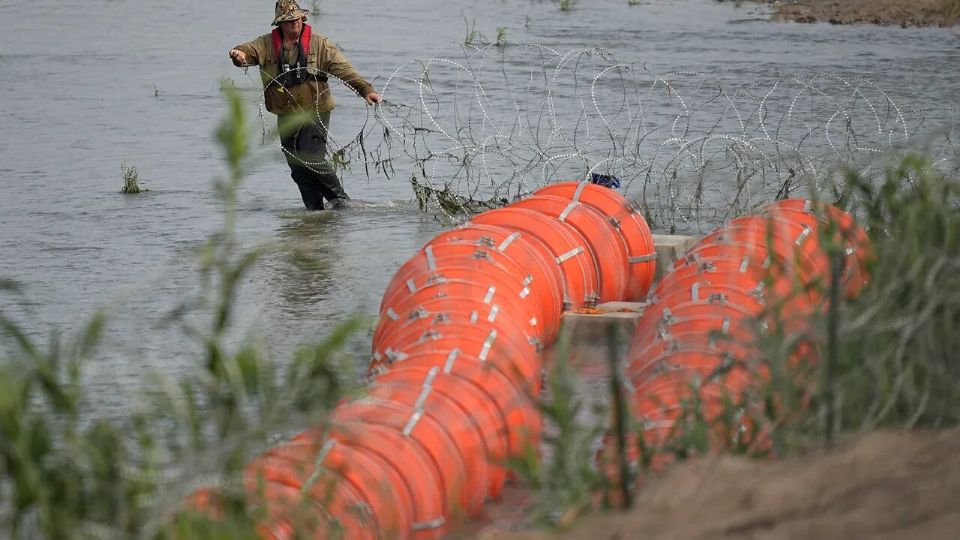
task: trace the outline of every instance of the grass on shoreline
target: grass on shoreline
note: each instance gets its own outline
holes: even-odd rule
[[[288,433],[325,422],[326,413],[353,386],[342,377],[352,371],[341,364],[346,339],[361,326],[358,317],[350,318],[336,327],[324,341],[299,349],[291,360],[276,363],[255,341],[229,339],[239,287],[263,250],[242,250],[235,236],[236,196],[249,160],[248,128],[243,101],[234,90],[226,88],[229,111],[216,133],[229,169],[229,176],[214,183],[223,205],[224,224],[201,248],[197,257],[203,291],[198,298],[186,299],[167,316],[173,324],[182,324],[186,338],[197,343],[201,352],[190,374],[175,378],[154,371],[144,382],[142,405],[131,410],[125,420],[105,421],[86,406],[85,368],[96,356],[109,316],[101,310],[74,336],[53,335],[46,345],[33,340],[15,320],[0,312],[0,434],[0,537],[12,539],[63,538],[173,539],[258,538],[254,525],[260,514],[250,507],[242,480],[244,468],[251,456],[268,446],[277,433]],[[216,489],[218,519],[214,522],[189,508],[184,500],[200,486]],[[0,282],[1,295],[22,295],[15,283],[5,279]],[[210,315],[206,324],[191,323],[190,312]],[[125,176],[135,185],[136,169],[124,166]]]
[[[869,262],[870,282],[856,300],[836,299],[837,309],[816,313],[805,335],[792,334],[778,312],[764,314],[773,317],[773,325],[756,323],[757,345],[771,377],[742,396],[728,396],[722,413],[711,418],[705,412],[699,384],[691,383],[690,398],[682,401],[680,418],[667,441],[655,448],[645,444],[642,425],[633,420],[618,430],[608,422],[618,415],[598,414],[598,424],[578,424],[569,420],[586,404],[581,397],[569,392],[574,376],[561,351],[548,377],[544,410],[545,431],[560,434],[545,441],[551,461],[545,466],[525,464],[519,468],[537,491],[532,510],[538,524],[566,527],[579,513],[628,505],[644,478],[661,470],[663,461],[681,461],[704,454],[727,453],[759,457],[787,457],[831,445],[838,437],[865,434],[878,429],[946,428],[960,424],[960,365],[952,360],[960,341],[960,241],[960,181],[938,174],[924,157],[911,154],[889,168],[885,179],[875,183],[850,170],[835,188],[838,205],[853,209],[870,235],[874,257]],[[624,415],[622,383],[614,379],[608,399],[607,414],[618,409]],[[605,430],[607,451],[599,455],[584,450],[583,440],[594,440]],[[799,354],[809,355],[813,346],[820,361],[796,363]],[[817,285],[827,297],[838,282],[829,279]],[[829,226],[822,241],[828,250],[832,232]],[[628,471],[623,468],[623,459],[629,454],[633,462]],[[624,448],[622,440],[630,440],[635,448]],[[620,368],[614,364],[610,373],[617,374]]]

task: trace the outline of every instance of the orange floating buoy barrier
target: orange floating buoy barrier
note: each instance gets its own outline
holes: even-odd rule
[[[417,353],[404,360],[398,369],[429,369],[439,366],[444,374],[462,378],[481,390],[495,405],[503,418],[508,446],[508,457],[520,457],[532,445],[536,445],[539,438],[541,418],[535,404],[535,397],[524,392],[499,370],[473,356],[454,348],[444,352],[429,352]]]
[[[395,402],[367,398],[353,401],[337,407],[331,414],[331,419],[336,422],[360,422],[373,425],[381,425],[392,429],[408,440],[418,445],[421,450],[430,456],[432,464],[442,482],[442,492],[444,499],[444,522],[440,524],[449,528],[463,521],[468,514],[475,514],[482,503],[483,493],[478,493],[474,486],[465,485],[466,471],[465,464],[459,448],[446,429],[434,419],[413,406]],[[419,524],[419,528],[426,528],[437,523]]]
[[[331,425],[313,427],[253,459],[245,472],[245,485],[252,504],[263,509],[257,531],[266,538],[325,537],[324,527],[336,528],[349,538],[410,538],[421,540],[441,538],[468,516],[480,515],[485,499],[499,497],[508,475],[505,462],[526,455],[539,441],[543,423],[535,401],[541,390],[543,360],[539,351],[558,334],[563,309],[591,307],[598,301],[624,300],[626,294],[647,294],[656,259],[646,223],[621,196],[574,184],[565,199],[562,192],[538,194],[512,206],[482,213],[465,226],[438,235],[399,268],[385,291],[373,337],[368,397],[340,403],[330,414]],[[714,353],[734,351],[692,338],[693,332],[716,321],[706,317],[694,321],[694,309],[682,305],[683,320],[670,321],[670,328],[684,341],[663,339],[641,351],[667,362],[665,354],[681,345],[707,359]],[[650,370],[638,364],[633,377],[640,383]],[[194,506],[210,508],[212,503],[198,492]],[[694,364],[676,369],[701,372],[707,366]],[[300,512],[306,510],[310,519],[302,522]]]
[[[464,465],[464,475],[462,479],[464,491],[468,493],[465,508],[468,516],[475,517],[482,513],[482,507],[489,490],[488,458],[486,454],[482,433],[465,412],[449,397],[435,390],[430,376],[424,381],[413,383],[404,376],[392,377],[387,373],[368,389],[368,396],[373,399],[399,403],[412,407],[415,411],[415,418],[431,418],[446,431],[456,446]]]
[[[544,304],[543,324],[545,328],[545,341],[552,341],[557,334],[560,318],[563,308],[563,296],[564,292],[563,275],[553,259],[546,255],[547,250],[543,247],[537,248],[535,244],[541,242],[521,232],[498,226],[474,224],[462,226],[439,234],[427,243],[424,247],[450,242],[468,243],[498,251],[512,259],[521,267],[529,271],[532,278],[532,294],[537,296]]]
[[[378,458],[362,450],[339,445],[334,440],[320,441],[301,439],[273,447],[255,460],[275,466],[277,472],[289,474],[301,480],[300,491],[309,491],[315,487],[319,488],[316,496],[329,496],[328,491],[339,489],[339,484],[346,483],[360,494],[362,501],[370,510],[370,519],[381,537],[395,537],[408,534],[412,527],[413,504],[403,479],[387,464]],[[254,474],[261,473],[255,466]],[[323,482],[333,482],[324,487]]]
[[[519,231],[538,239],[548,248],[548,254],[559,266],[564,277],[565,295],[565,303],[571,308],[595,305],[598,298],[599,283],[595,261],[582,236],[571,226],[535,211],[521,208],[507,207],[484,212],[472,218],[469,224],[483,224],[499,226]]]
[[[585,181],[581,182],[564,182],[549,185],[535,191],[533,195],[550,195],[577,202],[593,207],[608,219],[620,233],[627,248],[630,270],[625,300],[633,301],[642,300],[652,285],[655,275],[657,257],[651,232],[637,205],[630,202],[612,189]]]
[[[526,342],[516,333],[501,334],[495,326],[482,319],[473,324],[454,321],[448,322],[425,329],[416,328],[400,329],[390,343],[385,343],[374,355],[374,365],[388,369],[392,365],[403,360],[408,356],[420,351],[435,351],[444,352],[458,348],[500,370],[519,385],[527,385],[539,380],[539,373],[542,361],[536,344]]]
[[[785,333],[798,337],[809,331],[809,313],[825,307],[824,285],[829,278],[830,261],[822,243],[830,218],[839,224],[840,235],[826,240],[844,242],[847,255],[842,283],[848,295],[856,295],[866,279],[864,260],[870,248],[864,232],[856,227],[851,217],[835,208],[817,207],[805,200],[787,200],[767,204],[759,215],[736,218],[700,240],[677,262],[649,295],[650,305],[644,310],[631,341],[625,373],[631,411],[644,427],[640,436],[648,449],[653,448],[652,464],[656,469],[674,460],[670,437],[684,427],[685,414],[695,414],[713,426],[715,438],[767,452],[772,448],[769,429],[756,425],[762,405],[747,401],[749,388],[771,377],[754,334],[777,316],[787,316],[777,321]],[[818,361],[815,343],[801,341],[787,362],[796,367]],[[635,462],[641,458],[636,450],[626,456]],[[811,385],[801,372],[798,385]],[[781,313],[772,312],[782,302]]]
[[[530,317],[536,325],[548,315],[539,296],[531,294],[529,274],[506,256],[493,251],[473,249],[466,245],[444,244],[440,246],[429,246],[403,264],[389,284],[380,306],[381,315],[400,298],[406,297],[431,284],[452,279],[465,279],[489,285],[502,295],[513,295],[530,304]]]
[[[488,497],[494,499],[498,498],[506,478],[506,471],[503,466],[508,456],[507,426],[503,416],[489,395],[463,378],[442,372],[440,366],[431,367],[404,365],[399,369],[395,369],[375,379],[374,384],[389,385],[396,382],[408,385],[428,385],[438,394],[456,404],[480,433],[489,475],[488,484]]]
[[[519,313],[508,304],[486,303],[481,299],[452,297],[444,297],[432,299],[412,305],[417,299],[399,304],[394,312],[399,314],[396,320],[388,316],[379,320],[374,334],[373,343],[374,352],[399,345],[400,336],[416,334],[421,335],[426,332],[439,329],[451,324],[483,324],[484,328],[496,330],[498,334],[512,336],[519,343],[524,343],[538,351],[541,343],[537,328],[527,324],[527,320],[517,320],[510,314]]]
[[[546,195],[536,195],[511,203],[511,207],[531,209],[568,224],[583,236],[596,264],[599,278],[599,302],[621,301],[626,297],[628,274],[630,267],[629,258],[624,240],[612,223],[593,207],[554,196]]]

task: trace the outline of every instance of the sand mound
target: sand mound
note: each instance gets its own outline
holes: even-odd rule
[[[825,540],[855,538],[958,538],[960,520],[960,430],[922,433],[875,433],[841,445],[831,451],[783,461],[761,462],[735,457],[702,458],[680,465],[649,484],[630,513],[590,515],[576,522],[571,530],[561,533],[487,531],[479,536],[487,540],[627,539],[788,538]]]
[[[827,22],[837,24],[854,24],[861,23],[885,25],[916,26],[952,26],[960,13],[951,13],[957,9],[951,0],[785,0],[777,3],[774,19],[808,23],[819,22]]]

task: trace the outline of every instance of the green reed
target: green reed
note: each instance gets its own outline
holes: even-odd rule
[[[633,490],[668,462],[719,452],[761,457],[782,457],[830,444],[836,437],[862,434],[881,427],[906,429],[947,427],[960,423],[960,364],[953,360],[960,343],[960,223],[960,181],[937,173],[925,158],[911,154],[889,168],[884,179],[874,182],[849,169],[833,189],[836,204],[851,211],[868,233],[872,247],[866,259],[870,281],[856,300],[844,298],[840,288],[846,239],[840,225],[827,217],[818,241],[831,263],[829,273],[812,283],[794,283],[794,295],[814,290],[830,301],[797,327],[786,301],[768,301],[768,309],[752,324],[756,357],[723,362],[708,376],[692,379],[666,440],[653,447],[644,437],[644,423],[629,418],[629,408],[618,404],[631,397],[614,378],[609,399],[615,409],[614,428],[626,420],[631,428],[626,437],[614,429],[608,432],[607,452],[600,456],[587,450],[583,441],[603,432],[607,426],[572,422],[584,399],[568,391],[573,376],[563,360],[554,365],[547,386],[548,402],[543,407],[545,422],[556,424],[559,435],[544,438],[546,456],[562,456],[555,464],[525,467],[537,492],[535,506],[543,524],[565,524],[564,515],[601,507],[584,494],[618,489],[615,506],[629,506],[630,494],[617,482],[629,481]],[[707,416],[704,388],[725,388],[724,381],[736,369],[756,371],[762,367],[768,375],[740,395],[722,393],[719,412]],[[625,452],[635,461],[628,469],[622,466]],[[784,269],[773,263],[767,281]],[[634,442],[634,451],[624,450],[624,437]],[[609,474],[610,455],[620,471]]]
[[[149,191],[141,188],[139,184],[139,174],[135,166],[130,165],[129,166],[125,159],[121,164],[121,173],[123,181],[121,192],[127,194],[138,194],[142,191]]]
[[[299,348],[292,359],[278,363],[251,337],[237,343],[227,336],[236,325],[234,317],[240,285],[266,248],[242,249],[236,237],[236,194],[250,159],[249,129],[243,101],[230,86],[224,89],[229,109],[216,133],[229,173],[214,184],[223,204],[223,225],[198,251],[202,292],[198,298],[187,298],[167,316],[167,323],[181,325],[185,336],[200,347],[193,370],[177,378],[156,371],[149,374],[136,404],[123,419],[105,419],[89,408],[84,376],[86,365],[96,358],[110,310],[100,310],[73,336],[54,334],[43,343],[30,336],[17,321],[0,311],[0,537],[15,539],[58,538],[256,538],[254,524],[264,509],[253,506],[242,481],[244,467],[251,457],[268,446],[275,436],[325,422],[326,413],[351,386],[341,377],[351,369],[344,367],[343,345],[360,324],[356,316],[337,326],[324,341]],[[198,488],[212,488],[214,501],[211,512],[196,512],[184,501]],[[0,280],[0,294],[16,297],[25,294],[12,280]],[[186,316],[198,308],[209,316],[205,325]],[[304,518],[304,528],[316,525]]]

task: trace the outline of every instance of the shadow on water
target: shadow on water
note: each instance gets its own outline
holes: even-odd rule
[[[336,230],[340,216],[333,209],[315,212],[301,211],[283,215],[283,221],[277,231],[278,253],[270,256],[273,273],[270,281],[277,289],[284,308],[284,312],[294,316],[308,316],[314,314],[318,303],[327,295],[334,292],[335,284],[332,274],[337,253]]]

